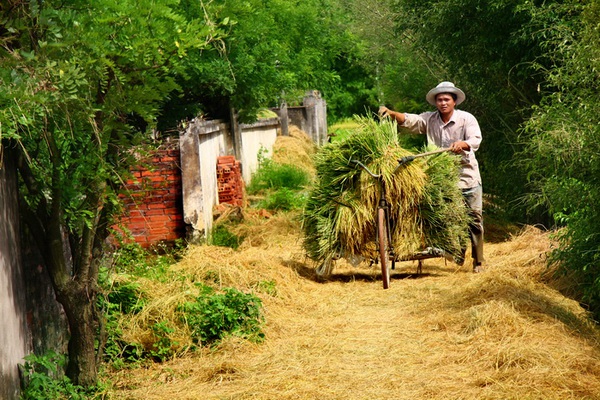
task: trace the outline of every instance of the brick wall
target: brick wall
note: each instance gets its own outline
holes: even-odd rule
[[[217,158],[217,166],[216,171],[217,175],[218,191],[219,204],[228,204],[240,206],[243,206],[244,202],[244,184],[241,173],[241,164],[239,160],[236,160],[234,156],[221,156]]]
[[[127,181],[124,193],[120,196],[124,204],[125,214],[121,219],[122,226],[128,230],[135,241],[143,247],[148,247],[163,242],[170,242],[185,237],[185,225],[183,219],[182,184],[180,162],[180,154],[178,142],[163,144],[149,159],[141,160],[140,164],[148,167],[139,166],[132,169],[133,178]]]

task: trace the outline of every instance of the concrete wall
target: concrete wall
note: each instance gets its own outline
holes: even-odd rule
[[[23,363],[23,358],[28,352],[30,347],[27,327],[25,289],[20,248],[20,237],[16,172],[8,154],[5,152],[1,160],[0,169],[0,324],[0,399],[7,400],[18,399],[20,383],[18,372],[18,364]]]
[[[282,134],[287,137],[286,129],[287,125],[291,124],[296,126],[309,135],[316,144],[322,145],[328,142],[327,131],[327,108],[326,101],[323,99],[318,91],[308,91],[303,99],[303,105],[289,107],[283,103],[279,108],[272,108],[271,110],[277,113],[282,120]],[[283,121],[283,118],[287,118],[287,121]]]
[[[183,221],[191,227],[187,237],[193,240],[205,236],[212,226],[212,209],[218,202],[218,187],[216,173],[217,157],[234,153],[229,133],[229,124],[219,120],[210,121],[192,120],[180,137],[180,144],[183,202]]]
[[[208,121],[200,120],[192,120],[180,134],[180,141],[184,221],[189,227],[187,237],[192,240],[206,238],[212,228],[213,208],[218,202],[218,185],[216,169],[217,157],[222,156],[234,155],[241,164],[241,171],[244,182],[248,184],[259,166],[258,155],[264,148],[266,157],[272,157],[273,147],[279,131],[285,136],[290,122],[309,134],[315,143],[321,145],[327,142],[326,104],[318,91],[308,91],[304,99],[302,107],[288,107],[284,103],[280,108],[271,109],[277,113],[278,118],[260,120],[253,124],[237,124],[237,114],[232,110],[231,115],[232,124],[219,120]],[[287,120],[281,122],[282,117]]]
[[[242,178],[247,185],[252,178],[252,174],[259,168],[258,156],[262,149],[266,150],[265,156],[270,157],[279,131],[285,136],[290,122],[309,134],[316,143],[320,145],[327,143],[326,103],[318,91],[309,91],[303,100],[304,106],[288,108],[284,103],[281,108],[271,109],[278,114],[278,118],[264,119],[252,124],[238,124],[236,110],[230,112],[231,121],[215,120],[193,120],[185,124],[185,129],[180,132],[179,142],[181,162],[183,220],[186,225],[187,238],[193,240],[206,238],[212,229],[213,215],[213,207],[218,204],[219,198],[218,192],[219,188],[216,169],[218,156],[234,156],[241,165]],[[286,118],[282,123],[281,117]]]
[[[258,158],[259,154],[262,149],[266,150],[265,156],[270,159],[273,155],[273,147],[277,137],[277,130],[279,126],[279,120],[276,118],[258,121],[260,122],[251,125],[241,124],[240,127],[242,132],[241,136],[242,142],[242,159],[240,160],[242,165],[242,176],[245,184],[249,184],[253,175],[257,170],[259,166],[259,162]]]
[[[261,148],[266,149],[268,154],[272,155],[273,146],[277,136],[278,118],[259,121],[254,124],[239,124],[239,135],[234,135],[229,124],[219,120],[212,121],[192,120],[180,137],[181,165],[182,171],[183,205],[184,221],[192,228],[188,232],[188,238],[192,240],[206,238],[212,228],[213,216],[213,207],[218,204],[217,157],[239,153],[241,157],[242,177],[245,183],[249,183],[253,172],[258,168],[258,153]],[[233,137],[239,136],[241,144],[236,148]]]

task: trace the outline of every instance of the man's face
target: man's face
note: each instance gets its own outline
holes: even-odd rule
[[[436,96],[436,106],[441,114],[446,114],[450,113],[454,110],[455,104],[454,98],[450,94],[446,93],[441,93]]]

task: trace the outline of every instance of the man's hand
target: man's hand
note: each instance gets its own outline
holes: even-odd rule
[[[389,113],[390,111],[387,107],[383,106],[380,106],[379,109],[378,113],[381,118],[389,117]]]
[[[453,143],[452,143],[449,148],[450,151],[456,154],[460,154],[464,151],[466,151],[470,150],[470,146],[467,142],[463,141],[457,141]]]

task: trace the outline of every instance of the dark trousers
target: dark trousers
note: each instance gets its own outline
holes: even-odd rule
[[[475,186],[477,187],[462,190],[463,196],[472,220],[469,226],[469,231],[471,242],[474,265],[479,265],[484,261],[483,250],[484,237],[483,216],[482,193],[483,195],[482,185]]]

